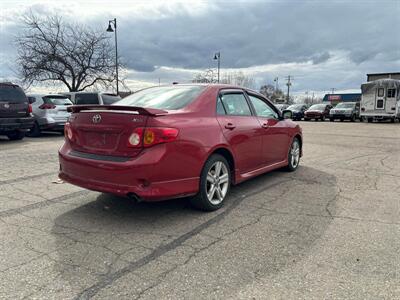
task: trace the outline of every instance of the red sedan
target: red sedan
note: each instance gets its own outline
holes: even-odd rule
[[[205,210],[216,210],[222,206],[232,184],[236,184],[265,172],[284,167],[291,171],[297,170],[302,152],[302,137],[301,128],[288,118],[292,117],[290,111],[281,112],[267,99],[256,92],[242,88],[224,85],[173,85],[144,89],[108,106],[80,105],[69,107],[72,114],[69,121],[65,126],[65,142],[59,151],[60,168],[59,177],[65,181],[92,190],[120,195],[126,195],[137,200],[154,201],[180,197],[192,196],[191,201],[195,207]]]

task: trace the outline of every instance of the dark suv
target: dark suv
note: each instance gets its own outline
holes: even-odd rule
[[[6,135],[11,140],[20,140],[25,136],[25,132],[30,130],[34,124],[34,120],[31,113],[32,112],[32,108],[23,90],[17,85],[10,83],[0,83],[0,135]]]

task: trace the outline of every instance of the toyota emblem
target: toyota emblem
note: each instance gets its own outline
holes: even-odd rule
[[[101,121],[101,115],[97,114],[92,117],[92,122],[95,123],[100,123]]]

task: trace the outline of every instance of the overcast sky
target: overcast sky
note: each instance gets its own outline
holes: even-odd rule
[[[194,74],[211,67],[216,68],[216,62],[212,59],[215,52],[220,50],[222,71],[240,70],[254,77],[257,89],[261,84],[273,82],[273,78],[278,77],[281,88],[285,88],[285,76],[292,75],[294,79],[292,89],[299,95],[311,90],[321,94],[335,87],[339,91],[358,91],[361,83],[366,80],[366,73],[400,71],[400,1],[355,1],[322,1],[189,1],[84,1],[4,1],[0,1],[0,78],[12,78],[15,56],[13,37],[21,30],[20,17],[31,10],[35,13],[45,15],[57,14],[75,22],[81,22],[100,29],[106,29],[109,19],[117,18],[120,55],[128,68],[128,83],[133,89],[158,83],[159,77],[162,83],[189,82]]]

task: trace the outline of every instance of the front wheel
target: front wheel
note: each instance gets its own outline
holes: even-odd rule
[[[25,132],[16,130],[16,131],[11,132],[7,134],[7,137],[11,140],[22,140],[24,137],[25,136]]]
[[[288,157],[288,163],[287,170],[293,172],[291,171],[295,171],[298,167],[300,162],[300,153],[301,149],[299,139],[297,138],[296,137],[293,141],[291,146],[289,150]]]
[[[230,189],[231,179],[231,173],[229,165],[226,159],[222,156],[218,154],[213,154],[206,162],[203,168],[200,178],[200,182],[199,193],[191,199],[191,203],[195,208],[206,211],[214,211],[223,206],[223,203]]]

